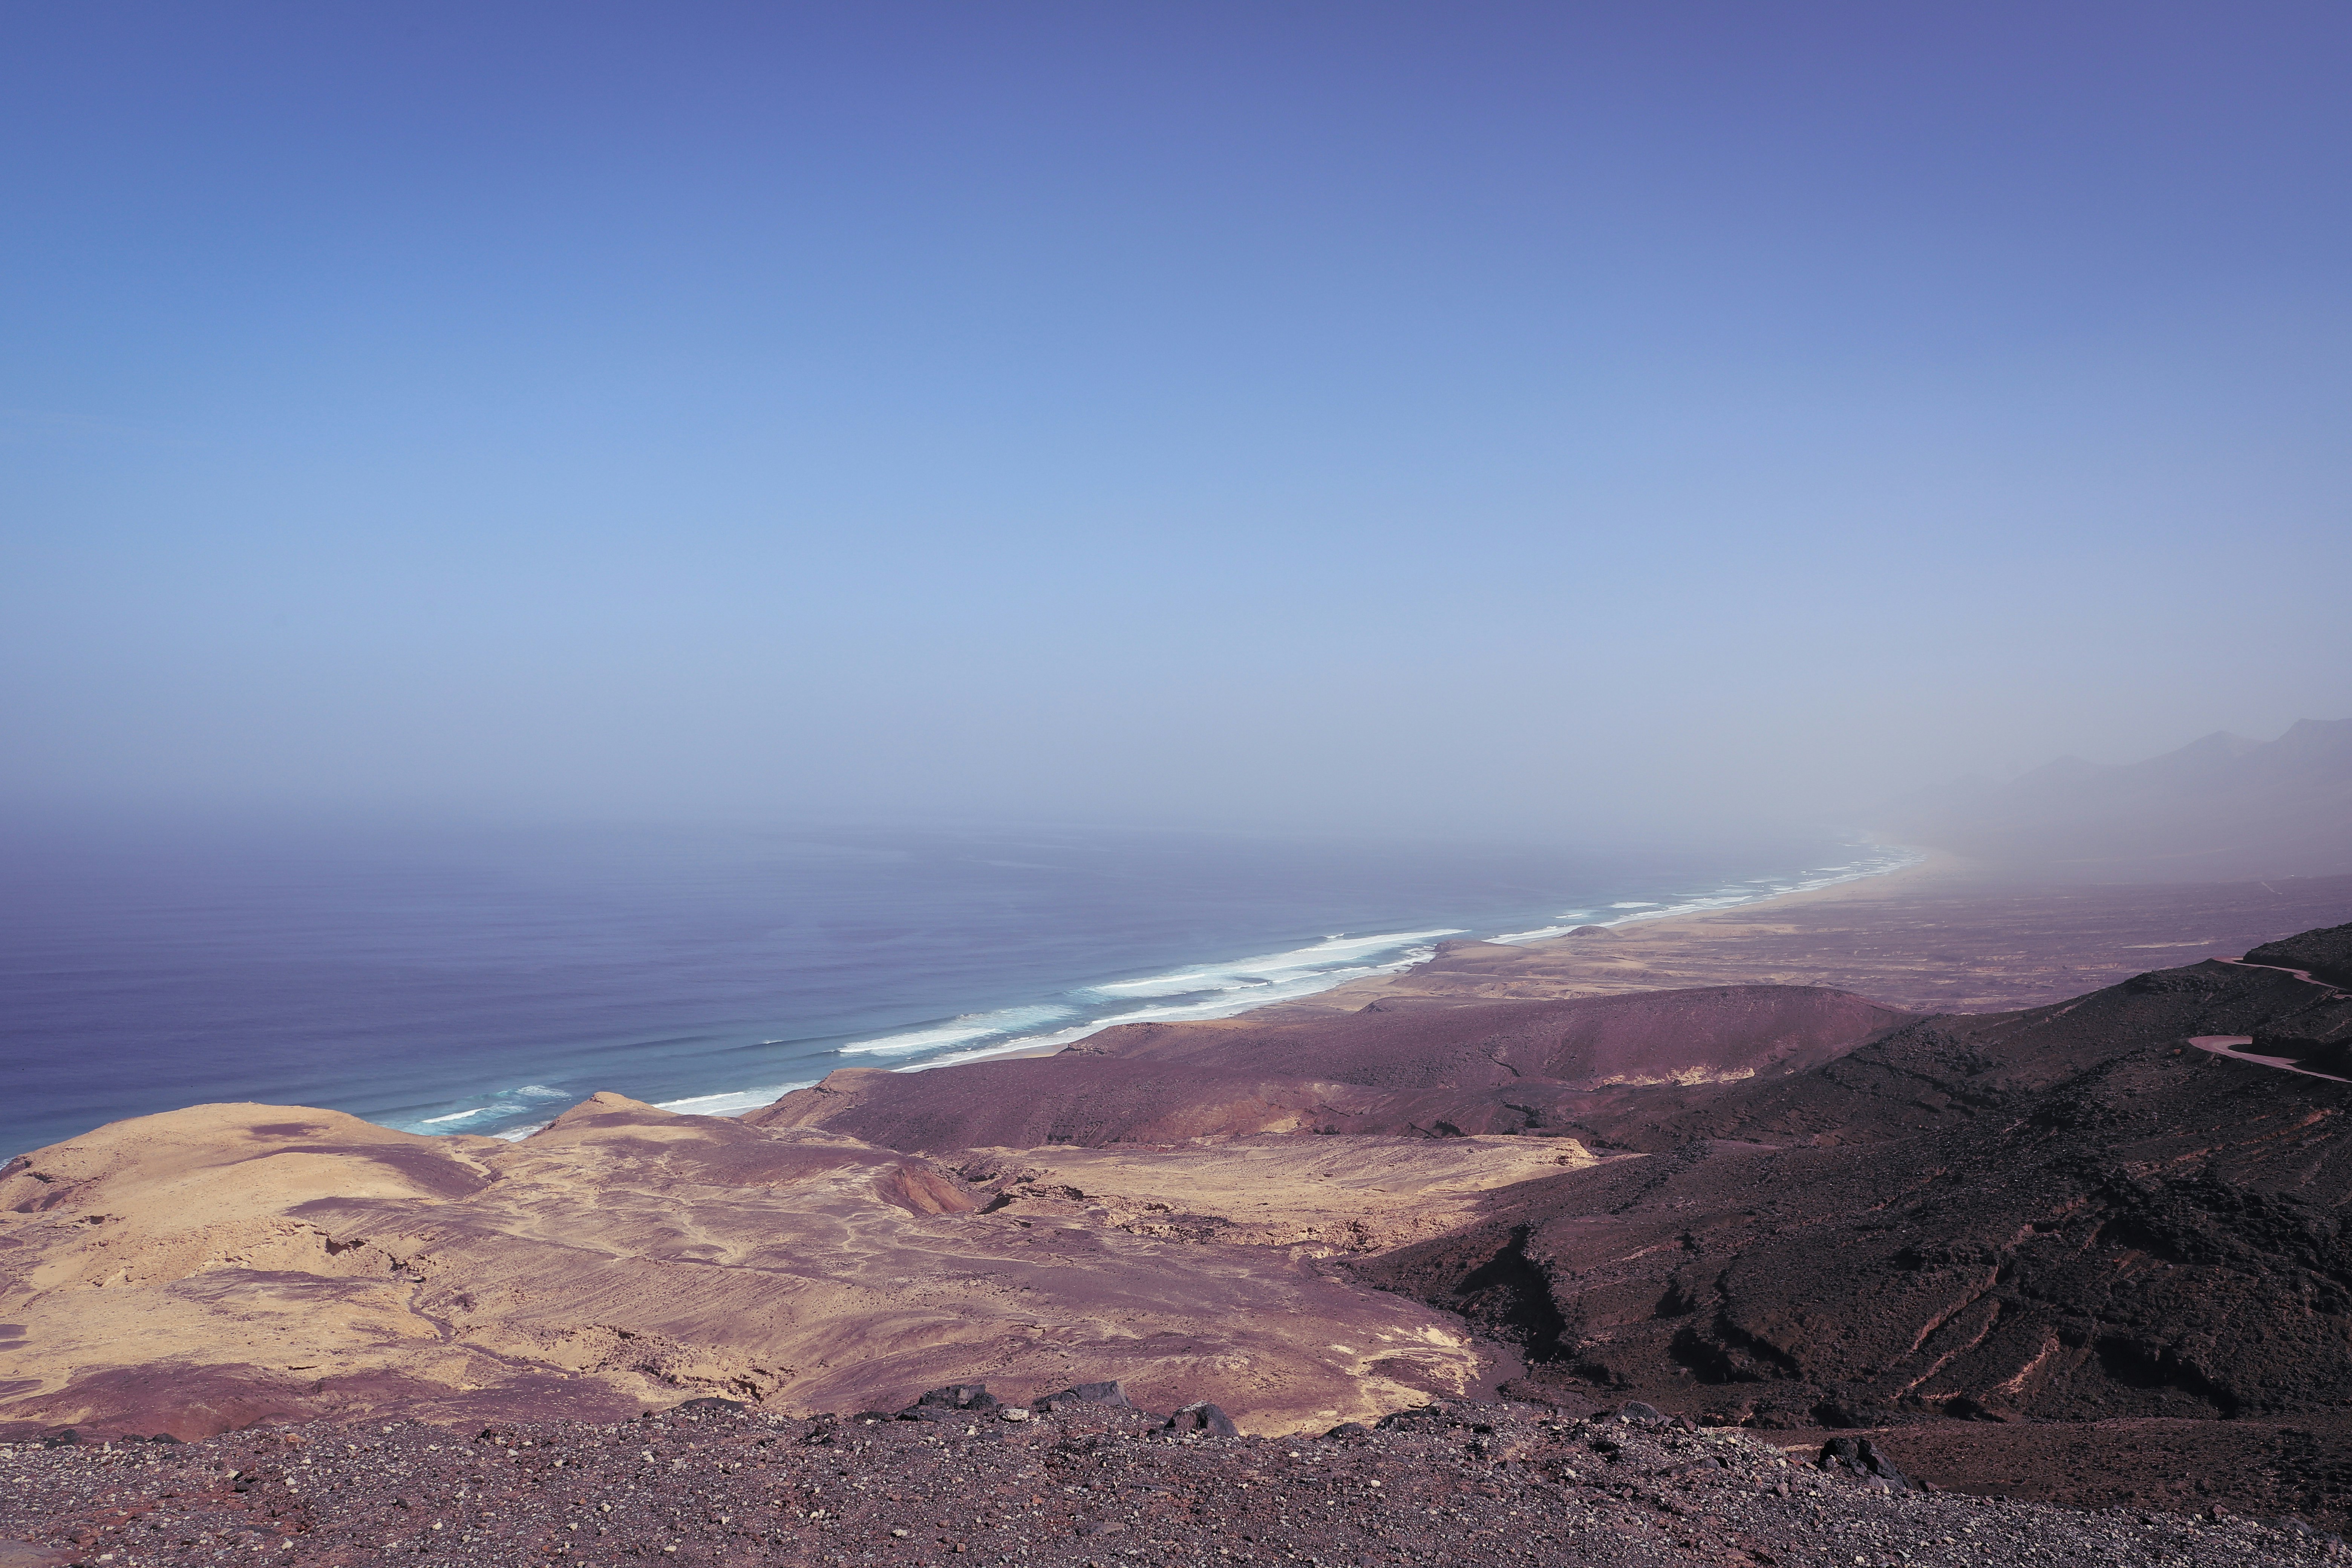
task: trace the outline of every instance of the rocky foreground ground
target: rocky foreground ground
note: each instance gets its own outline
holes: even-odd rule
[[[1125,1568],[1126,1563],[1701,1563],[1790,1565],[2227,1564],[2342,1561],[2344,1544],[2290,1521],[2063,1508],[1913,1489],[1851,1438],[1844,1458],[1646,1415],[1571,1419],[1538,1405],[1446,1403],[1308,1439],[1176,1435],[1160,1416],[1089,1405],[1046,1412],[958,1411],[923,1422],[870,1415],[793,1419],[709,1405],[615,1424],[520,1424],[455,1430],[412,1421],[259,1428],[184,1444],[121,1441],[0,1449],[0,1568],[228,1562],[341,1564],[418,1559],[456,1563],[889,1564],[925,1568],[971,1563]]]

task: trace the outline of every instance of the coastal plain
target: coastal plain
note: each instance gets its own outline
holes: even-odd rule
[[[1444,943],[1430,962],[1393,975],[1373,977],[1247,1016],[1252,1020],[1353,1010],[1385,999],[1531,999],[1731,984],[1773,984],[1834,987],[1914,1013],[1993,1012],[2057,1002],[2156,968],[2237,954],[2286,932],[2338,923],[2352,908],[2352,875],[2284,877],[2203,883],[2049,884],[2024,879],[2014,870],[1933,853],[1904,870],[1724,910],[1660,920],[1633,919],[1525,946],[1466,941]]]

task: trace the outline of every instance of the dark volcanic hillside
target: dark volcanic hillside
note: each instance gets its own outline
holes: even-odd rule
[[[1223,1026],[1138,1025],[1107,1031],[1056,1056],[911,1074],[846,1068],[745,1119],[760,1125],[819,1127],[902,1150],[1172,1140],[1253,1132],[1417,1133],[1570,1132],[1653,1086],[1707,1084],[1780,1076],[1829,1060],[1905,1021],[1906,1014],[1848,994],[1817,987],[1731,986],[1559,1001],[1381,1004],[1361,1012],[1270,1025],[1238,1020]]]
[[[2352,926],[2340,926],[2305,933],[2253,948],[2244,955],[2248,963],[2300,970],[2338,987],[2352,987]]]
[[[2340,1409],[2352,1389],[2352,1251],[2340,1214],[2352,1194],[2351,1085],[2211,1055],[2190,1040],[2301,1030],[2343,1008],[2333,988],[2271,969],[2215,963],[2151,973],[2070,1003],[2018,1014],[1921,1019],[1802,1075],[1720,1089],[1608,1129],[1657,1153],[1509,1188],[1481,1226],[1363,1263],[1362,1275],[1467,1312],[1520,1338],[1549,1375],[1623,1391],[1718,1422],[1870,1424],[1937,1416],[2217,1416]]]

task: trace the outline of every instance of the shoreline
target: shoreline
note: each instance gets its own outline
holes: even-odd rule
[[[1636,925],[1645,931],[1673,931],[1686,923],[1754,910],[1857,896],[1859,889],[1877,888],[1929,873],[1953,873],[1961,861],[1945,852],[1902,845],[1870,845],[1872,851],[1906,853],[1916,858],[1886,869],[1864,871],[1825,882],[1707,907],[1670,907],[1661,913],[1630,913],[1614,920],[1588,920],[1553,934],[1514,940],[1466,936],[1440,942],[1425,956],[1382,973],[1360,977],[1301,996],[1273,998],[1224,1016],[1171,1021],[1203,1027],[1247,1026],[1245,1021],[1354,1009],[1335,1007],[1334,998],[1388,995],[1392,984],[1440,961],[1444,952],[1467,946],[1537,954],[1573,940],[1569,931],[1590,925],[1614,931]],[[1104,1020],[1074,1037],[1057,1037],[1051,1043],[1011,1047],[884,1069],[902,1074],[975,1063],[1053,1057],[1108,1028],[1127,1026],[1128,1019]]]
[[[1170,1018],[1110,1017],[1043,1039],[894,1066],[840,1054],[808,1079],[658,1102],[666,1110],[731,1118],[753,1113],[845,1068],[908,1074],[976,1063],[1053,1057],[1108,1029],[1148,1021],[1227,1031],[1287,1024],[1385,1002],[1450,1005],[1757,984],[1825,985],[1920,1014],[2004,1011],[2074,996],[2152,967],[2235,955],[2284,931],[2352,919],[2352,877],[2238,884],[2083,885],[2023,881],[1948,851],[1880,843],[1868,852],[1912,857],[1894,866],[1707,907],[1628,911],[1528,941],[1463,936],[1438,941],[1401,963],[1308,994],[1271,998],[1218,1016]],[[536,1127],[517,1127],[492,1136],[525,1137]],[[1570,932],[1597,925],[1606,935]]]
[[[1917,1015],[2009,1012],[2066,1000],[2152,970],[2241,956],[2250,948],[2294,931],[2336,925],[2352,917],[2352,876],[2212,883],[2084,885],[2014,880],[1958,856],[1937,854],[1890,874],[1733,908],[1613,928],[1602,933],[1515,948],[1486,942],[1451,943],[1415,971],[1347,986],[1285,1006],[1278,1017],[1296,1020],[1374,1004],[1433,1005],[1766,984],[1837,989]]]
[[[1633,916],[1615,921],[1594,921],[1617,939],[1630,927],[1639,927],[1642,936],[1692,936],[1706,926],[1730,919],[1805,907],[1895,896],[1906,889],[1945,880],[1969,880],[1962,858],[1938,850],[1892,845],[1918,858],[1884,871],[1861,874],[1824,885],[1801,889],[1717,908],[1681,910],[1654,917]],[[1270,1004],[1270,1007],[1306,1013],[1339,1010],[1339,1000],[1370,999],[1393,994],[1389,983],[1395,975],[1349,982],[1311,997]],[[1602,940],[1564,933],[1525,943],[1504,943],[1486,939],[1444,944],[1449,953],[1468,947],[1517,949],[1537,959],[1570,952],[1570,943]],[[1444,954],[1434,954],[1416,969],[1438,963]]]
[[[2352,876],[2211,883],[2083,885],[2021,880],[1944,850],[1914,850],[1918,858],[1889,869],[1726,906],[1600,923],[1605,934],[1552,936],[1518,943],[1457,938],[1412,965],[1192,1025],[1227,1031],[1287,1025],[1381,1004],[1436,1006],[1763,984],[1812,986],[1846,992],[1918,1015],[2009,1012],[2065,1000],[2152,970],[2232,957],[2284,933],[2352,921]],[[1059,1055],[1067,1041],[966,1059],[1002,1060]],[[920,1072],[946,1062],[897,1068]]]
[[[1541,929],[1546,934],[1513,933],[1484,938],[1447,931],[1402,934],[1434,939],[1425,945],[1408,949],[1404,959],[1317,991],[1241,1004],[1233,1012],[1165,1020],[1116,1016],[1060,1030],[1034,1042],[950,1053],[935,1059],[898,1065],[853,1059],[856,1047],[835,1050],[835,1061],[814,1078],[741,1089],[722,1090],[651,1102],[675,1113],[737,1118],[764,1110],[784,1096],[816,1084],[837,1070],[867,1069],[909,1074],[979,1063],[1053,1057],[1108,1029],[1149,1021],[1212,1027],[1246,1027],[1249,1022],[1334,1011],[1333,999],[1387,995],[1389,986],[1435,963],[1450,951],[1469,946],[1538,955],[1573,939],[1569,932],[1592,925],[1611,930],[1675,931],[1686,924],[1752,910],[1790,906],[1811,900],[1847,899],[1953,865],[1957,858],[1912,846],[1860,840],[1856,847],[1862,855],[1905,855],[1912,858],[1893,866],[1836,875],[1803,885],[1733,900],[1712,895],[1652,910],[1637,907],[1611,919],[1578,920],[1574,925]],[[549,1125],[544,1121],[480,1134],[508,1142],[520,1141]],[[1179,967],[1215,969],[1221,961],[1203,959]]]

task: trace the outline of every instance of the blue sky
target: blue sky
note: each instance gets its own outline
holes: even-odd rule
[[[2346,438],[2352,366],[2352,13],[2333,5],[0,5],[0,645],[1,791],[16,808],[399,810],[534,816],[966,816],[1525,833],[1852,811],[1891,790],[2070,752],[2123,761],[2224,726],[2256,734],[2352,710]]]

